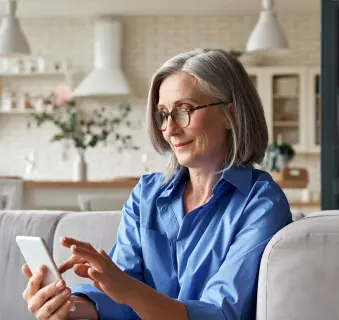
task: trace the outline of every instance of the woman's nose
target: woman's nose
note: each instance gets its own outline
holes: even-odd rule
[[[172,136],[181,132],[182,128],[179,127],[173,120],[171,116],[169,116],[167,120],[167,125],[166,130],[165,130],[167,135]]]

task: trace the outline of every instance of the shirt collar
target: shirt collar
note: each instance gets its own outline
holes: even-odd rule
[[[253,167],[240,167],[235,166],[223,171],[221,177],[219,181],[222,179],[227,181],[234,186],[245,195],[247,195],[251,188],[252,174]],[[160,197],[168,197],[172,192],[185,174],[186,174],[186,171],[180,168],[174,175],[160,195]]]
[[[228,169],[223,171],[221,179],[223,179],[229,182],[245,195],[247,195],[251,188],[252,174],[253,168],[251,167],[240,167],[234,166]]]
[[[174,190],[178,183],[180,183],[180,182],[182,178],[184,174],[185,176],[185,170],[181,169],[179,169],[174,175],[171,179],[167,184],[164,189],[161,193],[159,197],[161,198],[165,198],[171,195],[172,191]]]

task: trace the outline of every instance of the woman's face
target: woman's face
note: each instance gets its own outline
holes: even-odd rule
[[[228,131],[228,127],[224,113],[216,106],[211,106],[205,108],[196,110],[190,113],[190,123],[187,127],[183,128],[174,123],[171,117],[168,117],[167,128],[162,131],[164,139],[169,143],[180,165],[192,168],[218,167],[224,162],[226,150],[226,136]],[[193,77],[184,72],[178,72],[167,77],[162,83],[159,90],[159,98],[158,109],[170,112],[175,107],[191,108],[217,102],[201,90],[198,81]]]

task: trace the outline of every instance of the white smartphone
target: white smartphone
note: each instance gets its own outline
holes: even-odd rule
[[[62,277],[50,252],[46,243],[43,238],[39,237],[27,236],[16,236],[16,241],[24,257],[26,262],[30,269],[33,274],[36,273],[41,265],[45,265],[47,268],[47,272],[45,277],[42,283],[42,287],[48,285],[57,280],[62,279]],[[74,303],[70,311],[75,311]]]
[[[43,238],[39,237],[25,236],[16,236],[16,241],[25,259],[28,266],[33,274],[38,271],[39,266],[44,265],[47,267],[47,273],[42,283],[43,287],[59,279],[62,279],[61,275],[49,250],[46,243]]]

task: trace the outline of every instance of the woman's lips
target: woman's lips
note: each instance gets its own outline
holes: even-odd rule
[[[175,148],[182,148],[186,146],[192,142],[193,140],[190,141],[176,144],[174,144]]]

